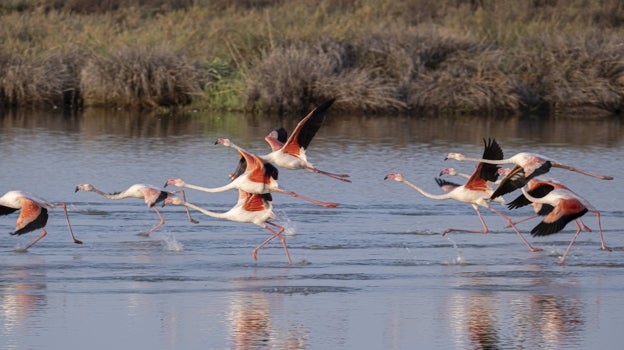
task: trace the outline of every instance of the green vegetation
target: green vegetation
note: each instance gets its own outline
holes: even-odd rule
[[[7,0],[0,3],[0,107],[101,106],[154,108],[173,107],[228,110],[299,112],[331,96],[338,99],[334,107],[347,111],[409,113],[476,113],[518,115],[585,114],[621,114],[624,109],[624,3],[618,0],[534,0],[528,1],[466,0],[313,0],[309,1],[263,0]]]

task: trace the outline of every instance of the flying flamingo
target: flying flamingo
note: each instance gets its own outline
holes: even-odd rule
[[[73,243],[82,244],[82,241],[75,238],[69,219],[65,203],[51,203],[35,195],[21,191],[9,191],[0,198],[0,215],[7,215],[20,210],[15,229],[10,235],[21,235],[40,228],[42,231],[39,236],[20,251],[26,251],[44,237],[48,233],[45,229],[48,218],[48,210],[58,206],[62,206],[65,213],[66,220]]]
[[[165,183],[165,187],[171,185],[198,190],[211,193],[226,191],[232,189],[239,189],[249,193],[260,194],[264,194],[272,192],[281,193],[310,202],[323,207],[336,207],[337,203],[319,201],[303,196],[291,191],[287,191],[280,188],[277,183],[278,173],[278,169],[270,163],[232,143],[229,139],[219,138],[215,143],[236,149],[239,153],[241,157],[238,167],[234,174],[229,176],[233,179],[229,184],[219,187],[213,188],[209,188],[188,184],[181,179],[170,179]]]
[[[452,168],[444,168],[440,171],[439,176],[441,176],[446,175],[464,177],[462,178],[469,179],[471,175],[459,172],[456,169]]]
[[[493,191],[487,184],[487,181],[495,181],[498,174],[498,167],[487,163],[479,163],[471,177],[464,185],[453,184],[440,179],[436,180],[441,187],[444,185],[450,187],[446,193],[439,195],[431,194],[425,191],[404,178],[401,174],[391,173],[386,176],[385,179],[393,179],[398,182],[402,182],[413,188],[426,197],[437,200],[453,199],[462,202],[470,204],[476,212],[483,226],[483,231],[451,228],[445,230],[442,234],[443,236],[451,232],[489,233],[489,230],[480,212],[479,207],[484,207],[502,217],[506,222],[510,224],[516,233],[532,252],[541,251],[541,248],[536,248],[531,245],[516,228],[512,223],[511,219],[492,207],[489,203],[489,198]],[[490,140],[486,143],[484,139],[485,147],[483,157],[487,159],[503,159],[503,154],[498,144],[495,140]]]
[[[344,182],[352,182],[348,178],[349,174],[337,174],[324,171],[317,169],[307,160],[306,151],[311,141],[321,126],[324,120],[326,112],[335,100],[331,99],[317,107],[299,122],[290,136],[286,139],[287,134],[286,130],[282,128],[274,130],[265,137],[273,152],[260,157],[276,165],[290,170],[303,169],[316,173],[322,174]]]
[[[560,259],[558,264],[564,264],[566,258],[571,248],[582,229],[581,224],[576,220],[589,211],[595,214],[597,218],[600,235],[601,245],[602,250],[611,251],[611,248],[607,247],[604,241],[600,218],[600,212],[593,207],[588,201],[567,188],[553,187],[553,189],[540,198],[532,196],[523,187],[521,190],[525,198],[534,203],[539,203],[552,206],[554,209],[536,226],[532,229],[531,234],[534,236],[544,236],[560,232],[570,221],[574,221],[577,225],[577,230],[564,253]]]
[[[600,179],[605,180],[612,180],[613,176],[608,176],[591,173],[571,166],[565,165],[546,157],[533,153],[521,152],[507,159],[502,159],[498,160],[473,158],[467,157],[459,153],[449,153],[445,159],[455,159],[459,161],[472,161],[498,165],[507,164],[514,164],[514,168],[502,179],[499,185],[492,195],[491,199],[506,194],[524,186],[532,178],[547,173],[551,167],[564,169]]]
[[[285,238],[281,235],[285,228],[270,221],[270,219],[275,219],[276,217],[272,210],[271,198],[271,194],[252,194],[239,189],[239,197],[236,205],[229,210],[225,212],[220,213],[209,211],[196,205],[189,203],[177,197],[168,198],[164,201],[164,205],[172,204],[175,205],[183,205],[199,211],[204,214],[212,217],[225,219],[237,222],[246,222],[253,223],[268,230],[272,235],[259,245],[253,249],[252,254],[253,259],[257,261],[257,251],[274,238],[279,238],[284,248],[289,264],[293,264],[287,247]],[[277,229],[276,232],[271,226]]]
[[[545,216],[551,213],[554,209],[553,205],[530,202],[522,193],[519,196],[507,205],[508,209],[516,209],[531,204],[535,214],[520,220],[514,222],[515,225],[541,216]],[[539,198],[541,198],[556,188],[570,189],[568,187],[557,181],[549,179],[533,178],[527,184],[528,187],[527,192],[532,196]],[[584,224],[580,218],[576,219],[586,232],[591,232],[591,229]]]
[[[90,184],[81,184],[76,186],[75,192],[81,190],[90,192],[94,192],[109,199],[115,200],[119,200],[127,198],[134,198],[143,199],[148,206],[154,209],[160,220],[160,222],[144,233],[140,233],[140,235],[149,236],[154,231],[165,224],[165,220],[155,204],[159,203],[168,198],[174,196],[173,192],[164,191],[155,186],[143,184],[134,184],[124,191],[112,193],[107,193],[96,188]],[[188,209],[187,210],[187,216],[189,221],[193,223],[199,223],[192,218]],[[181,189],[180,191],[176,191],[176,193],[181,193],[184,198],[185,194]]]

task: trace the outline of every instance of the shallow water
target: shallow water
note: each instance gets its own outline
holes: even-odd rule
[[[620,344],[619,328],[624,319],[624,206],[621,202],[624,129],[618,120],[576,122],[465,118],[449,119],[347,116],[332,113],[307,152],[310,161],[323,170],[351,173],[352,184],[301,171],[280,171],[280,186],[314,198],[339,203],[339,208],[325,209],[285,195],[274,194],[274,209],[285,227],[293,265],[289,267],[281,244],[276,240],[259,251],[259,261],[252,260],[251,250],[268,236],[261,227],[218,220],[193,212],[200,224],[190,224],[180,206],[161,209],[167,223],[148,238],[136,235],[159,222],[154,212],[138,199],[111,201],[92,193],[74,192],[76,184],[89,182],[106,191],[120,191],[135,183],[163,184],[167,178],[180,177],[190,183],[211,187],[224,185],[238,158],[233,150],[214,145],[216,137],[228,137],[241,146],[261,154],[269,152],[262,136],[281,124],[291,129],[296,122],[273,118],[195,115],[171,118],[91,111],[79,116],[39,113],[4,115],[0,120],[0,145],[3,191],[24,189],[54,201],[67,201],[74,232],[84,245],[71,244],[61,209],[51,211],[47,236],[26,253],[15,252],[37,236],[35,232],[19,237],[4,235],[0,242],[0,341],[6,349],[75,348],[103,349],[122,348],[183,349],[200,348],[277,349],[536,348],[555,349],[614,348]],[[489,212],[482,213],[491,231],[488,235],[455,233],[443,238],[439,233],[449,227],[481,228],[472,207],[460,203],[427,199],[403,184],[382,180],[388,172],[398,172],[431,192],[440,193],[433,179],[444,166],[470,172],[474,164],[442,160],[452,150],[479,157],[484,137],[496,137],[508,156],[521,151],[534,151],[587,170],[616,176],[614,181],[602,181],[555,169],[550,176],[563,182],[601,209],[605,241],[615,251],[601,252],[595,215],[587,214],[583,219],[594,231],[581,234],[563,267],[556,264],[574,232],[573,224],[557,235],[528,239],[545,251],[532,254],[500,218]],[[210,194],[188,190],[189,201],[216,211],[226,211],[235,202],[236,192]],[[0,217],[0,232],[12,232],[17,215]],[[510,213],[515,219],[531,215],[529,208]],[[518,225],[523,233],[529,232],[537,220]]]

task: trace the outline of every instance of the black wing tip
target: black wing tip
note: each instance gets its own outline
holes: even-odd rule
[[[556,221],[551,223],[541,222],[531,230],[531,235],[535,237],[551,235],[559,232],[564,229],[567,224],[572,221],[584,215],[588,210],[587,208],[583,208],[583,210],[573,214],[563,216]]]
[[[454,186],[459,187],[460,185],[444,179],[437,177],[434,178],[439,187],[446,186]]]

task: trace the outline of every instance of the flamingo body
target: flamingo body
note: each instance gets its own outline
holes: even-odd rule
[[[81,184],[76,186],[75,193],[81,190],[89,192],[94,192],[102,196],[112,200],[119,200],[127,198],[132,198],[143,199],[147,206],[153,209],[156,213],[160,221],[146,232],[140,234],[147,236],[165,224],[164,218],[158,209],[155,205],[174,195],[172,192],[165,191],[155,186],[141,183],[132,185],[125,190],[118,192],[108,193],[98,189],[90,184]],[[198,223],[190,215],[190,213],[187,209],[187,216],[189,221],[193,223]],[[185,197],[184,191],[180,191],[184,197]]]
[[[58,205],[63,206],[70,234],[74,243],[81,244],[82,242],[74,237],[69,220],[65,203],[60,203],[54,204],[49,202],[42,198],[30,193],[22,191],[9,191],[0,198],[0,215],[8,215],[20,209],[15,228],[11,235],[20,235],[31,232],[38,229],[42,230],[42,234],[26,246],[23,250],[26,250],[30,248],[47,234],[45,227],[49,218],[48,209],[54,208]]]
[[[563,185],[547,185],[551,187],[544,186],[541,191],[546,193],[537,193],[536,196],[531,195],[526,189],[522,188],[521,190],[525,198],[532,202],[550,206],[553,208],[544,218],[540,223],[531,230],[532,236],[545,236],[557,233],[564,229],[569,222],[576,220],[577,230],[566,250],[559,261],[560,264],[563,264],[573,244],[583,228],[579,219],[588,212],[594,213],[597,218],[601,243],[601,248],[606,251],[611,251],[611,248],[607,247],[605,243],[601,226],[600,212],[593,207],[588,201]]]
[[[299,122],[289,137],[286,138],[287,134],[286,130],[281,128],[271,131],[265,138],[273,151],[260,157],[280,167],[291,170],[304,169],[313,172],[322,174],[345,182],[351,182],[348,178],[349,174],[336,174],[320,170],[314,167],[307,159],[306,151],[310,143],[324,121],[326,112],[335,100],[333,99],[320,105],[312,111]]]
[[[272,235],[259,245],[252,251],[252,257],[257,261],[257,253],[259,249],[275,238],[280,239],[284,248],[289,264],[292,263],[285,239],[282,234],[285,228],[269,220],[277,218],[272,210],[271,198],[271,194],[254,194],[239,190],[239,196],[236,204],[230,210],[221,213],[210,211],[176,197],[167,198],[164,202],[164,205],[172,204],[175,205],[182,205],[191,208],[211,217],[219,218],[242,223],[253,223],[269,231]],[[273,230],[270,226],[277,228],[277,231]]]

